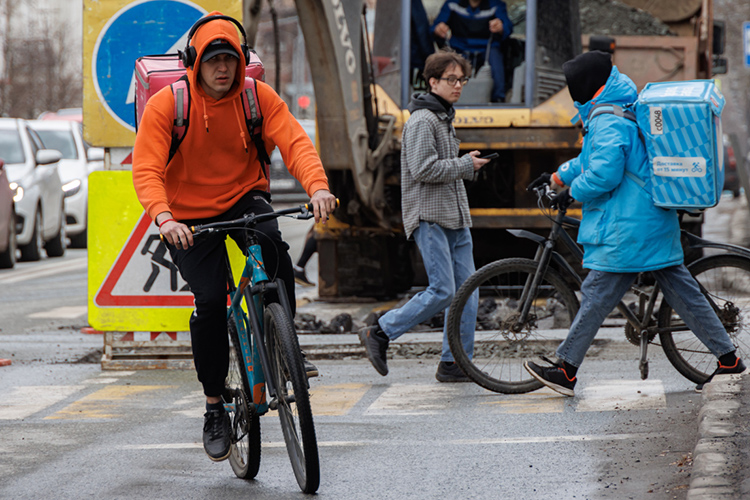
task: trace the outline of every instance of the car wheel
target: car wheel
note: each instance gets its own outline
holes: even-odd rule
[[[21,253],[21,261],[37,261],[41,259],[41,251],[43,244],[41,230],[42,226],[41,213],[37,211],[34,217],[34,225],[31,239],[29,243],[20,247]]]
[[[48,257],[61,257],[65,254],[66,244],[66,234],[65,227],[66,229],[64,210],[65,209],[61,208],[60,217],[60,224],[58,233],[53,239],[46,242],[45,245],[45,250]]]
[[[8,232],[8,245],[5,251],[0,254],[0,268],[13,268],[15,264],[16,260],[17,243],[16,238],[16,224],[15,215],[12,211]]]
[[[87,248],[87,229],[77,235],[69,236],[71,242],[70,247],[75,248]]]

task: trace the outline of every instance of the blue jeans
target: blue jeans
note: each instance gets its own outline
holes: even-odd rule
[[[444,310],[446,322],[443,333],[443,341],[441,361],[454,361],[447,339],[447,309],[460,285],[475,271],[472,248],[472,239],[468,228],[456,230],[446,229],[437,224],[420,221],[420,225],[413,234],[423,260],[429,283],[427,289],[418,293],[400,308],[389,311],[379,319],[379,325],[391,340],[395,340],[416,325],[425,321]],[[464,308],[461,320],[461,343],[470,358],[473,354],[474,335],[479,294],[475,292]]]
[[[581,286],[582,299],[581,306],[566,338],[556,351],[557,357],[576,367],[580,366],[588,349],[605,318],[617,305],[637,277],[637,273],[614,273],[591,270]],[[667,302],[696,336],[717,358],[736,349],[721,322],[700,290],[698,284],[685,266],[681,264],[652,272]]]

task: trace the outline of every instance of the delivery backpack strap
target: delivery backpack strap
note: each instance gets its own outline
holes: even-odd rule
[[[593,106],[589,115],[589,122],[596,117],[605,114],[612,114],[629,120],[636,124],[639,136],[645,146],[645,138],[641,129],[638,125],[637,119],[635,114],[629,106],[623,107],[618,105],[606,104],[603,103]],[[636,183],[641,188],[647,191],[646,188],[646,182],[639,178],[632,172],[626,169],[625,171],[625,175]],[[583,130],[584,137],[588,132],[588,123]]]
[[[246,125],[251,140],[256,148],[261,167],[261,171],[265,178],[269,179],[270,158],[262,138],[263,117],[258,103],[257,86],[255,79],[246,76],[244,90],[241,95]],[[185,136],[189,125],[190,107],[190,89],[188,77],[184,75],[170,86],[175,100],[173,127],[168,162],[172,160]]]

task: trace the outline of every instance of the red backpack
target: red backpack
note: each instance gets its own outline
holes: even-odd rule
[[[138,58],[135,65],[135,114],[137,131],[147,100],[158,91],[167,85],[171,87],[175,102],[175,111],[168,163],[173,158],[186,134],[190,124],[189,115],[191,102],[190,95],[190,88],[185,69],[177,54],[145,56]],[[264,79],[264,67],[255,53],[251,51],[249,62],[245,69],[245,80],[244,91],[241,95],[246,125],[251,140],[256,148],[264,176],[269,179],[270,158],[262,138],[263,117],[258,102],[256,78]]]

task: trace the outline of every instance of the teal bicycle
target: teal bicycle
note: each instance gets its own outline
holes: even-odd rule
[[[297,207],[258,215],[249,215],[239,219],[190,227],[194,235],[243,230],[246,237],[246,261],[240,280],[235,285],[228,255],[226,259],[228,272],[228,293],[231,299],[227,317],[230,349],[230,360],[225,392],[223,396],[225,409],[229,414],[232,426],[230,464],[236,475],[244,479],[253,479],[259,471],[261,452],[260,416],[271,410],[278,411],[286,447],[297,482],[304,493],[316,493],[320,482],[319,459],[304,362],[293,324],[291,310],[284,283],[279,279],[271,280],[264,267],[255,227],[258,223],[281,217],[307,220],[313,217],[308,204]],[[278,297],[278,302],[267,302],[266,297],[270,292]],[[247,311],[242,307],[243,298]]]

